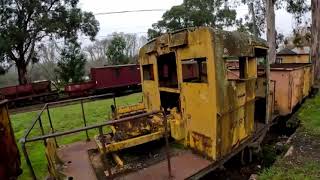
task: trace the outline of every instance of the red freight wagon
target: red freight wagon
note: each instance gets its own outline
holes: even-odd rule
[[[127,65],[123,65],[109,66],[97,68],[91,68],[91,78],[96,84],[96,89],[107,89],[123,87],[139,85],[141,82],[140,76],[139,65],[131,64]]]
[[[56,91],[52,91],[51,88],[51,82],[49,81],[38,81],[40,82],[35,82],[23,85],[12,86],[1,88],[0,89],[0,95],[9,100],[9,103],[10,107],[15,106],[18,100],[19,101],[18,104],[32,104],[34,100],[41,101],[48,101],[56,99],[58,95]],[[27,100],[29,101],[24,101]]]
[[[76,83],[66,85],[64,89],[67,94],[68,92],[68,95],[73,97],[76,96],[82,96],[88,94],[90,90],[94,89],[95,85],[96,85],[94,81],[88,81],[90,82]]]

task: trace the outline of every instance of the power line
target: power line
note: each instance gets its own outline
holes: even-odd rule
[[[106,12],[96,13],[93,15],[102,15],[117,14],[127,13],[142,12],[158,12],[156,11],[160,12],[158,11],[164,12],[162,11],[167,11],[167,9],[144,9],[140,10],[130,10],[120,11]]]

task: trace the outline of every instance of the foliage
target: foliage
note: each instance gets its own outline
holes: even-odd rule
[[[83,12],[77,6],[78,0],[8,0],[2,0],[0,4],[0,63],[3,65],[10,65],[14,64],[18,69],[19,83],[23,84],[27,83],[27,66],[31,63],[37,63],[39,60],[37,49],[36,47],[40,41],[49,37],[71,39],[77,37],[80,32],[92,39],[97,35],[99,24],[92,13]]]
[[[58,61],[56,71],[59,76],[60,80],[65,84],[70,83],[77,83],[83,81],[83,77],[85,74],[85,67],[86,61],[85,54],[82,52],[79,44],[75,42],[68,42],[65,46],[61,52],[60,56],[60,60]]]
[[[264,0],[241,0],[242,3],[248,5],[249,12],[248,13],[244,18],[241,18],[237,20],[236,24],[239,31],[245,32],[253,34],[254,34],[255,30],[259,38],[263,32],[264,34],[266,26],[265,19],[266,15],[265,2]]]
[[[153,28],[148,30],[148,35],[149,39],[153,38],[167,31],[172,31],[184,28],[198,26],[210,26],[220,28],[228,27],[235,24],[236,16],[236,11],[229,8],[227,2],[223,0],[214,0],[216,1],[208,0],[186,0],[180,5],[174,6],[169,10],[164,13],[161,20],[151,26]]]
[[[55,130],[61,132],[72,129],[76,128],[83,127],[83,123],[81,110],[81,106],[79,104],[75,104],[61,107],[50,108],[50,113]],[[87,121],[87,125],[93,125],[99,123],[105,122],[106,119],[108,119],[111,112],[109,107],[113,103],[112,99],[103,100],[95,101],[84,103],[84,108]],[[44,179],[47,174],[47,159],[46,161],[42,140],[37,142],[27,144],[27,149],[34,169],[38,179]],[[11,115],[11,120],[15,136],[17,141],[21,138],[25,132],[26,128],[29,128],[33,120],[36,116],[38,112],[34,111],[33,112],[29,112]],[[141,94],[139,93],[121,97],[116,99],[119,106],[124,105],[133,104],[141,101]],[[85,140],[86,137],[84,132],[82,133],[74,134],[69,136],[65,136],[57,139],[60,146],[61,145],[66,144],[74,142],[81,140]],[[23,156],[21,153],[21,158],[23,173],[19,178],[23,180],[27,179],[31,179],[29,171]],[[45,133],[49,133],[49,125],[48,118],[46,112],[41,116]],[[35,126],[30,135],[30,138],[40,134],[39,126]],[[96,130],[90,130],[89,133],[90,138],[92,138],[99,132]]]
[[[93,44],[86,47],[85,50],[89,55],[90,62],[91,61],[101,62],[102,63],[98,63],[103,65],[103,61],[105,64],[107,60],[106,57],[106,52],[107,48],[110,43],[110,39],[106,38],[105,39],[93,41],[95,42]]]
[[[237,22],[236,24],[238,28],[239,32],[240,31],[248,32],[253,34],[254,30],[254,28],[257,28],[257,32],[258,36],[262,36],[260,35],[265,32],[266,24],[265,18],[266,16],[266,5],[265,0],[241,0],[242,3],[248,5],[249,12],[245,17],[244,19],[240,18]],[[280,9],[284,7],[286,8],[287,12],[291,13],[295,18],[298,23],[298,24],[302,22],[302,18],[305,13],[309,11],[310,11],[310,5],[309,5],[303,0],[274,0],[274,4],[276,8],[276,9]],[[251,15],[251,17],[248,16]]]
[[[114,34],[114,35],[106,52],[106,55],[111,65],[127,64],[129,62],[129,58],[128,57],[125,53],[126,49],[126,42],[124,38],[124,37],[119,34]]]

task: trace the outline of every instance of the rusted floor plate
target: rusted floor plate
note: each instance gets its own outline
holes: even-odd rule
[[[80,180],[95,180],[97,179],[94,171],[91,165],[88,153],[87,151],[90,149],[94,149],[97,148],[95,142],[93,141],[88,142],[84,141],[80,141],[72,144],[69,144],[63,147],[59,148],[58,152],[58,156],[62,159],[65,164],[65,168],[63,169],[62,173],[69,177],[73,177],[73,179]]]
[[[211,163],[207,160],[196,155],[191,152],[188,151],[171,158],[171,163],[173,179],[180,180],[184,179],[196,173],[200,170],[206,167]],[[132,173],[118,179],[127,180],[167,180],[168,178],[168,168],[167,160],[165,160],[158,163],[142,170]]]

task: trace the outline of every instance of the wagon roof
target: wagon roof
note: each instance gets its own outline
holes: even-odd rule
[[[297,55],[297,53],[287,48],[285,48],[283,49],[276,54],[278,55]]]
[[[234,57],[245,56],[254,56],[254,48],[257,47],[265,49],[269,48],[267,47],[266,41],[260,38],[257,38],[249,34],[236,31],[227,31],[215,29],[211,27],[191,27],[172,32],[166,33],[158,37],[153,39],[146,44],[146,45],[141,48],[145,49],[144,53],[148,53],[156,51],[157,46],[163,46],[163,43],[169,43],[169,48],[170,47],[179,46],[176,44],[170,44],[173,42],[183,44],[182,40],[184,35],[181,34],[186,31],[186,33],[195,31],[198,29],[206,29],[212,33],[214,39],[213,44],[214,42],[215,47],[220,47],[219,54],[224,57],[229,57],[236,56]],[[177,38],[176,40],[172,40],[173,38]],[[165,41],[164,39],[170,39]],[[217,51],[217,48],[214,49]]]
[[[106,68],[119,67],[134,66],[138,65],[136,64],[124,64],[122,65],[109,65],[101,67],[92,67],[92,69],[101,69]]]

